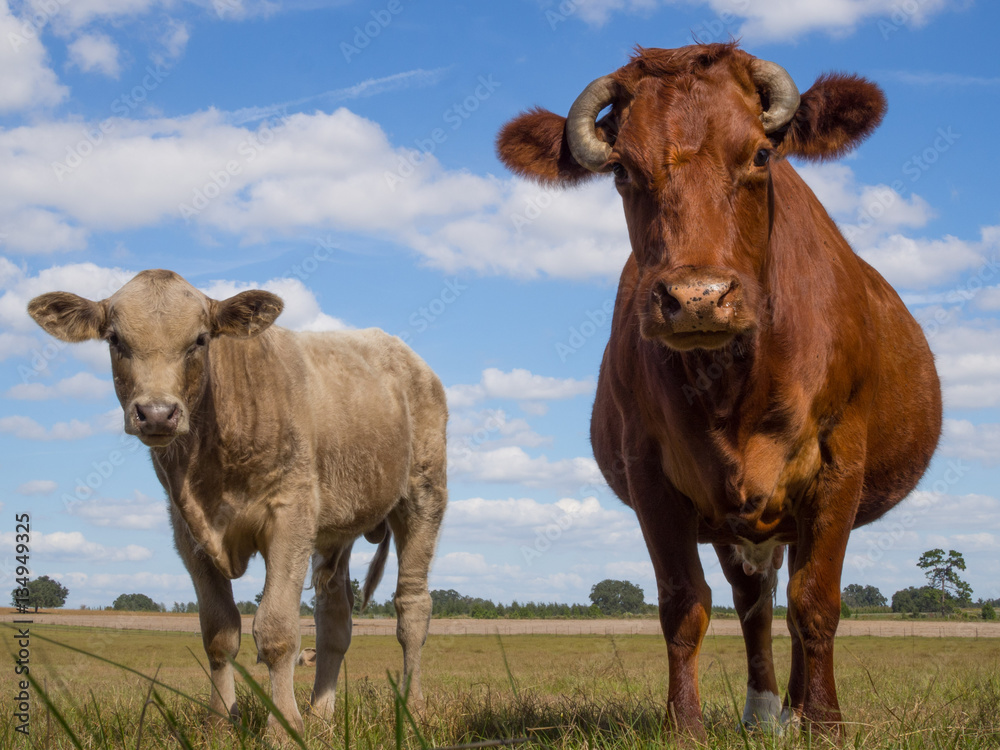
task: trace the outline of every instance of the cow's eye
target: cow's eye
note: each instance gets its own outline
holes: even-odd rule
[[[208,333],[202,333],[197,337],[196,342],[196,346],[200,347],[204,346],[208,343],[209,337]]]
[[[620,163],[614,163],[611,170],[614,176],[617,181],[626,181],[628,178],[628,170]]]
[[[118,336],[114,331],[108,334],[107,339],[106,339],[110,346],[117,349],[120,345],[120,340]]]
[[[767,165],[769,161],[771,153],[770,149],[762,148],[756,151],[753,160],[753,165],[756,167],[763,167]]]

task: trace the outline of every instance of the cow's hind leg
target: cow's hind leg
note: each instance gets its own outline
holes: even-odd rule
[[[435,476],[422,478],[414,483],[413,496],[402,501],[388,518],[395,541],[398,559],[398,572],[395,605],[397,616],[397,638],[403,649],[404,667],[402,690],[408,687],[413,706],[420,708],[424,702],[420,683],[420,664],[421,650],[425,642],[429,626],[432,604],[428,588],[428,573],[435,549],[446,502],[444,466]]]
[[[315,553],[313,561],[313,578],[316,594],[315,620],[316,624],[316,673],[311,702],[311,710],[313,714],[328,721],[333,720],[336,691],[340,669],[346,652],[351,642],[354,595],[350,584],[349,563],[352,545]]]
[[[212,685],[211,696],[209,705],[212,711],[209,720],[213,723],[223,723],[227,717],[238,718],[232,662],[236,657],[240,646],[241,632],[241,618],[234,601],[231,581],[221,574],[211,560],[197,548],[183,520],[179,519],[174,510],[172,517],[176,546],[191,576],[198,601],[200,624],[204,648],[208,658]]]
[[[732,587],[735,607],[739,616],[746,649],[748,671],[747,692],[742,721],[749,728],[778,729],[781,719],[781,703],[773,664],[771,631],[773,582],[769,571],[747,573],[743,561],[736,555],[731,545],[714,545],[726,578]],[[776,561],[776,556],[770,562],[773,568]]]

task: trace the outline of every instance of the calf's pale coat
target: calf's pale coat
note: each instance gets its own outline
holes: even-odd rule
[[[284,307],[280,297],[255,289],[222,301],[210,299],[171,271],[152,270],[142,272],[109,298],[97,303],[63,291],[41,295],[29,302],[29,314],[50,334],[69,342],[102,338],[109,342],[116,393],[124,409],[125,430],[150,446],[154,468],[168,495],[175,542],[196,587],[204,646],[210,662],[213,710],[224,716],[237,714],[232,659],[239,649],[241,621],[233,599],[231,580],[244,574],[251,556],[259,552],[266,562],[266,582],[253,628],[259,659],[269,667],[273,702],[295,728],[303,727],[293,693],[293,672],[300,649],[299,603],[312,558],[312,580],[316,590],[316,672],[311,711],[325,718],[331,718],[339,668],[350,642],[353,597],[347,565],[354,540],[362,534],[379,545],[363,589],[367,601],[380,578],[393,536],[400,565],[395,602],[398,617],[397,634],[404,653],[404,680],[410,680],[411,696],[420,701],[420,650],[426,638],[431,608],[427,577],[446,503],[446,404],[443,386],[428,366],[400,340],[376,330],[298,334],[271,324]]]

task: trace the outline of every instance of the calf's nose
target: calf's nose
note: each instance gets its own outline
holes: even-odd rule
[[[164,433],[176,430],[180,417],[180,407],[176,402],[154,402],[143,404],[135,403],[135,416],[140,430],[144,433]]]

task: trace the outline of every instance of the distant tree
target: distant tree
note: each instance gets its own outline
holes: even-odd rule
[[[254,602],[259,606],[262,600],[263,596],[263,589],[261,592],[257,594],[254,598]]]
[[[841,618],[846,619],[851,617],[852,612],[847,602],[842,600],[841,607]]]
[[[924,586],[922,587],[911,587],[898,591],[893,594],[891,605],[894,613],[927,613],[940,612],[941,607],[939,593],[933,586]],[[952,594],[946,595],[945,614],[949,613],[958,605]]]
[[[353,579],[350,581],[353,594],[354,605],[352,610],[354,614],[360,614],[361,610],[363,594],[358,579]]]
[[[644,593],[641,588],[627,581],[606,579],[593,586],[589,597],[592,603],[597,606],[605,616],[610,616],[629,613],[640,613],[644,608]]]
[[[997,620],[997,613],[992,603],[988,601],[982,605],[981,614],[981,618],[986,621],[993,621]]]
[[[940,591],[939,601],[941,614],[947,614],[946,599],[947,594],[951,593],[959,603],[971,603],[972,588],[958,576],[957,570],[966,571],[966,564],[961,553],[954,550],[949,550],[947,557],[942,549],[934,549],[925,552],[917,563],[918,567],[922,568],[931,586]]]
[[[244,615],[252,615],[256,613],[258,606],[256,603],[248,601],[242,601],[235,604],[239,612]]]
[[[848,606],[855,609],[863,607],[883,607],[888,604],[887,600],[877,587],[871,585],[863,586],[859,584],[850,584],[844,588],[841,595],[842,601],[848,604]]]
[[[47,576],[42,576],[28,582],[27,587],[28,591],[27,606],[35,608],[59,608],[64,605],[69,592],[67,588]],[[18,594],[22,593],[20,587],[12,590],[12,603],[16,606],[25,600],[16,598]]]
[[[121,594],[113,603],[113,609],[117,611],[141,611],[160,612],[162,607],[146,595],[137,593],[131,594]]]
[[[300,616],[309,616],[314,614],[314,608],[305,602],[300,602]]]

